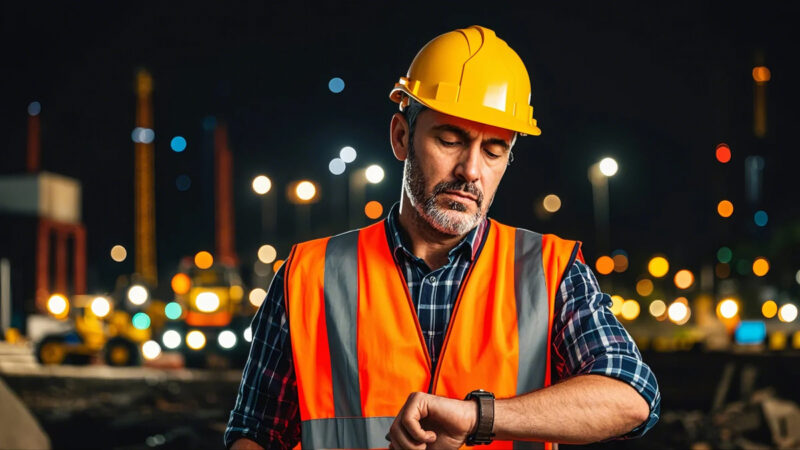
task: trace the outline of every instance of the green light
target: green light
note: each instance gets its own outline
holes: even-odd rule
[[[150,317],[146,313],[142,312],[138,312],[133,316],[132,321],[133,326],[138,329],[143,330],[149,328],[151,323]]]
[[[732,252],[730,248],[723,246],[718,250],[717,254],[717,258],[719,262],[724,263],[728,263],[731,261],[732,257]]]
[[[168,319],[175,320],[179,318],[182,314],[182,307],[176,302],[169,302],[165,307],[165,314]]]

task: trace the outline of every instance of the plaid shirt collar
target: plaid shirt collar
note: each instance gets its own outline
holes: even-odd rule
[[[389,236],[390,244],[396,261],[400,262],[401,254],[413,261],[423,261],[410,251],[406,241],[405,233],[400,224],[399,217],[399,202],[395,202],[387,216],[386,225],[387,235]],[[484,217],[477,226],[470,230],[460,242],[447,253],[451,263],[460,252],[469,256],[471,262],[477,257],[477,253],[488,230],[489,221]]]

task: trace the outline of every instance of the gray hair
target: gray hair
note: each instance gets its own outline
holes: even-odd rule
[[[419,114],[429,108],[412,97],[408,96],[408,104],[404,107],[401,106],[401,112],[407,121],[409,128],[409,148],[412,153],[413,151],[413,141],[415,129],[415,124]],[[513,152],[511,150],[516,142],[519,133],[515,132],[512,138],[509,148],[509,155],[508,166],[513,162],[514,158]]]

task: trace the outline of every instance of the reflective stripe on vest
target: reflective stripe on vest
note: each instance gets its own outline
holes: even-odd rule
[[[466,275],[457,298],[433,379],[428,352],[402,270],[394,263],[383,221],[361,230],[296,245],[288,259],[285,294],[299,397],[303,446],[310,448],[373,448],[386,446],[385,433],[410,393],[420,391],[461,399],[471,390],[480,388],[492,391],[499,398],[508,398],[550,385],[550,350],[553,303],[561,278],[576,257],[581,258],[579,243],[502,225],[492,220],[481,250]],[[550,448],[549,443],[515,442],[513,448]],[[498,441],[487,448],[509,448],[511,443]]]

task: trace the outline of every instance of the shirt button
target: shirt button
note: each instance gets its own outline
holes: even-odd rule
[[[429,282],[431,283],[435,283],[437,279],[436,278],[435,276],[430,276],[428,279]]]

